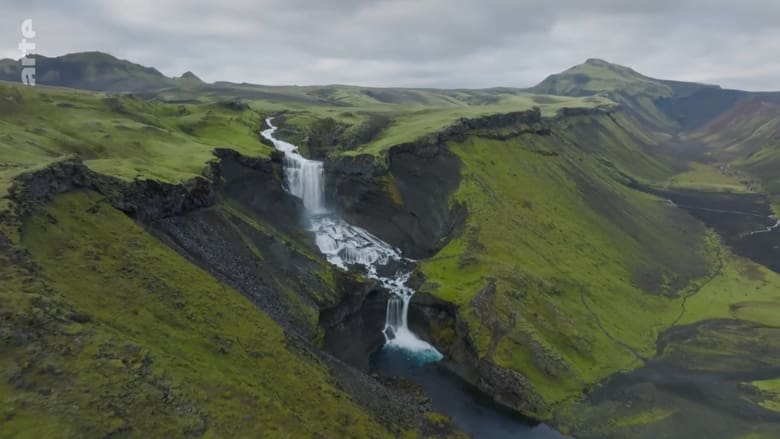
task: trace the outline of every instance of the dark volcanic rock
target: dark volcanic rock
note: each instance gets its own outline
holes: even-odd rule
[[[546,406],[527,377],[518,372],[501,367],[492,362],[489,358],[480,358],[476,347],[472,345],[468,333],[468,326],[463,322],[458,320],[455,324],[455,334],[443,360],[440,365],[488,395],[499,404],[521,413],[528,415],[542,413]]]
[[[419,292],[411,298],[408,320],[410,329],[421,338],[428,341],[442,351],[446,353],[454,342],[457,310],[456,306],[427,293]]]
[[[460,205],[451,207],[449,201],[451,194],[457,189],[460,179],[460,160],[445,147],[431,144],[407,144],[390,150],[388,170],[376,164],[372,156],[363,155],[352,158],[343,158],[329,164],[326,170],[326,180],[332,203],[340,207],[345,218],[352,223],[367,229],[389,243],[399,248],[407,256],[414,258],[430,257],[440,248],[456,226],[461,223],[466,212]]]
[[[384,345],[385,339],[382,332],[385,322],[387,302],[389,295],[385,290],[375,289],[361,300],[357,298],[353,299],[353,303],[344,303],[336,307],[323,312],[320,323],[325,331],[323,348],[338,358],[356,368],[367,371],[369,367],[369,360],[371,355]],[[359,306],[354,306],[359,302]]]
[[[428,420],[424,415],[431,410],[431,400],[423,395],[418,387],[392,379],[370,376],[362,371],[358,370],[326,353],[321,353],[320,357],[329,368],[341,388],[347,392],[363,407],[369,410],[382,423],[390,428],[396,435],[401,436],[404,432],[399,430],[399,427],[421,431],[434,430],[429,434],[424,434],[423,437],[449,437],[457,429],[449,423],[440,426]],[[437,431],[436,427],[445,428],[443,432]]]
[[[114,207],[140,220],[147,220],[171,216],[214,204],[215,194],[212,184],[206,177],[197,177],[182,184],[171,184],[153,180],[139,179],[128,181],[94,172],[77,159],[68,159],[48,166],[42,169],[22,174],[16,178],[10,193],[11,199],[16,203],[19,216],[24,216],[30,213],[36,206],[48,201],[55,195],[74,190],[93,190],[105,196]],[[210,169],[205,174],[213,173]]]
[[[488,137],[498,137],[526,132],[545,134],[548,130],[542,126],[541,112],[537,109],[533,110],[486,116],[460,120],[440,132],[424,137],[414,142],[397,145],[389,150],[386,164],[378,163],[375,157],[367,154],[340,158],[326,164],[326,183],[331,204],[338,206],[347,220],[367,229],[389,243],[401,249],[406,256],[417,259],[430,257],[443,247],[468,214],[463,206],[450,203],[452,195],[460,184],[461,160],[445,146],[451,140],[462,140],[470,133]],[[513,128],[504,134],[501,129]]]
[[[219,169],[222,181],[218,189],[222,197],[236,202],[283,232],[294,235],[301,235],[305,210],[301,200],[287,193],[283,188],[284,177],[281,158],[273,155],[270,160],[246,157],[232,150],[218,149],[214,152],[220,158]],[[312,240],[308,239],[302,245],[307,245],[314,251]]]

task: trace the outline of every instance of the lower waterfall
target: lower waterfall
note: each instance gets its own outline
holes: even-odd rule
[[[278,127],[273,125],[271,117],[265,120],[269,128],[261,132],[262,136],[272,142],[275,148],[285,153],[284,166],[287,189],[291,194],[301,199],[306,209],[317,246],[330,263],[344,269],[354,265],[362,266],[367,276],[376,280],[391,293],[387,306],[385,326],[383,331],[386,341],[385,347],[399,349],[410,352],[420,361],[438,361],[443,357],[433,346],[417,337],[408,327],[408,316],[409,306],[414,290],[405,285],[411,273],[408,269],[400,268],[390,275],[380,273],[382,268],[390,265],[401,267],[409,266],[410,261],[402,256],[400,251],[367,231],[350,224],[326,208],[324,200],[324,174],[322,162],[305,158],[298,152],[298,148],[294,145],[273,137]]]

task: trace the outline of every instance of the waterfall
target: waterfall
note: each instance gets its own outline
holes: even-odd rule
[[[302,200],[307,211],[316,214],[325,212],[324,203],[324,172],[322,162],[308,159],[302,156],[295,145],[277,139],[272,136],[278,127],[272,125],[268,118],[269,129],[263,131],[261,135],[272,142],[277,149],[285,153],[284,163],[286,184],[289,192]]]
[[[285,142],[274,137],[277,127],[272,124],[272,117],[266,120],[269,128],[261,132],[262,136],[272,142],[277,149],[285,153],[284,165],[287,190],[293,195],[301,199],[310,217],[311,230],[315,235],[316,245],[330,263],[344,269],[352,265],[363,266],[367,276],[377,281],[391,293],[387,306],[384,332],[387,348],[403,349],[410,352],[423,361],[438,361],[443,357],[433,346],[417,337],[408,327],[408,318],[409,304],[415,291],[405,285],[411,272],[400,268],[392,275],[380,275],[378,269],[392,263],[407,267],[409,261],[402,256],[400,251],[364,229],[352,225],[328,210],[324,202],[324,174],[322,162],[308,159],[302,156],[295,145]]]
[[[321,212],[323,209],[323,199],[324,189],[322,185],[323,181],[323,167],[321,162],[306,159],[297,154],[288,154],[285,156],[286,182],[290,193],[303,200],[304,205],[308,211],[315,212]]]

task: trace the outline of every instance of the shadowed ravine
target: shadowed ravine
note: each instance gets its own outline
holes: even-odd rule
[[[359,267],[371,278],[376,280],[391,293],[387,305],[384,329],[385,345],[372,359],[373,369],[384,375],[402,377],[419,384],[431,399],[435,409],[450,416],[455,424],[476,437],[550,439],[564,437],[542,424],[535,424],[493,403],[457,378],[429,364],[441,360],[442,356],[432,345],[416,336],[408,327],[409,303],[415,291],[406,285],[413,262],[403,256],[399,250],[365,230],[350,224],[327,208],[324,201],[324,175],[322,162],[308,159],[299,154],[297,146],[273,137],[277,128],[269,117],[266,121],[269,127],[261,135],[272,142],[277,149],[285,153],[284,165],[287,190],[303,201],[307,214],[306,222],[315,236],[317,246],[330,263],[344,269]]]

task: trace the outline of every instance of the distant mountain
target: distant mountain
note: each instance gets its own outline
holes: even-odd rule
[[[716,118],[747,98],[776,103],[780,102],[780,93],[756,93],[723,89],[718,86],[687,82],[663,80],[646,76],[628,67],[593,58],[559,73],[550,75],[536,86],[524,90],[509,88],[478,90],[456,90],[371,88],[335,85],[302,87],[268,86],[222,82],[207,84],[190,71],[177,78],[167,77],[153,67],[147,67],[100,52],[80,52],[57,57],[37,56],[37,84],[107,92],[127,92],[162,97],[168,100],[188,100],[204,94],[251,99],[265,99],[283,102],[293,101],[312,104],[361,105],[367,102],[382,103],[438,105],[444,106],[498,102],[503,96],[527,93],[567,96],[604,96],[621,105],[639,119],[662,130],[693,130]],[[0,61],[0,80],[19,82],[21,66],[18,60],[4,59]]]
[[[13,81],[20,81],[20,62],[15,60],[7,59],[0,59],[0,79],[9,80],[13,76]]]
[[[202,81],[190,72],[177,79],[167,77],[153,67],[147,67],[100,52],[80,52],[52,58],[41,55],[36,55],[37,84],[100,91],[111,91],[142,92],[157,91],[178,86],[183,82],[202,84]],[[19,81],[21,66],[18,61],[8,59],[0,60],[0,80]]]
[[[630,68],[611,63],[598,59],[589,59],[584,63],[573,67],[561,73],[550,75],[539,84],[531,89],[534,93],[573,96],[583,96],[618,93],[634,96],[639,95],[645,95],[657,97],[671,97],[675,93],[673,87],[658,80],[642,75]]]
[[[203,81],[191,71],[188,71],[183,74],[182,75],[179,79],[183,80],[187,80],[196,83],[203,83]]]
[[[528,91],[536,93],[569,96],[579,96],[602,95],[624,105],[638,116],[655,125],[668,128],[675,125],[684,126],[703,123],[736,103],[746,93],[722,90],[719,86],[687,82],[660,80],[643,75],[630,68],[598,59],[588,59],[585,63],[573,67],[561,73],[551,75]],[[707,100],[719,103],[714,109],[711,105],[702,105],[699,99],[695,99],[692,105],[686,105],[692,96],[702,96],[707,95]],[[722,99],[724,94],[729,95],[727,99]],[[680,100],[686,100],[681,105]]]
[[[535,93],[568,96],[582,96],[601,95],[621,104],[624,110],[665,132],[697,141],[705,145],[710,159],[742,168],[760,179],[765,188],[775,192],[780,191],[780,181],[777,177],[777,170],[780,163],[780,92],[750,92],[726,89],[713,85],[656,79],[641,74],[630,68],[595,59],[589,59],[584,63],[557,74],[551,75],[529,91]]]

